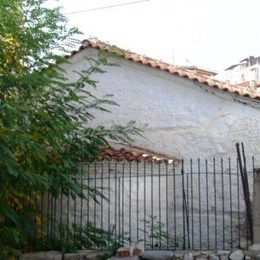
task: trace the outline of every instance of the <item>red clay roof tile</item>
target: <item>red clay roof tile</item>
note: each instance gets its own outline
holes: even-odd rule
[[[123,50],[113,45],[108,44],[97,40],[85,40],[80,47],[78,51],[73,51],[70,55],[65,57],[69,58],[78,53],[82,50],[88,48],[93,48],[103,50],[113,54],[119,55],[121,57],[134,62],[153,67],[177,76],[191,80],[210,87],[216,88],[223,91],[243,97],[247,97],[256,100],[260,100],[260,93],[254,90],[247,87],[243,87],[242,85],[230,85],[230,83],[218,81],[206,76],[198,71],[190,70],[186,68],[171,65],[161,61],[157,60],[125,50]]]
[[[128,147],[117,149],[109,147],[110,148],[101,148],[100,151],[100,155],[97,157],[97,161],[124,161],[133,162],[131,161],[138,162],[146,162],[165,163],[169,163],[167,164],[173,163],[176,165],[178,164],[180,160],[175,158],[172,158],[168,156],[161,154],[153,152],[149,150],[134,146],[128,146]]]

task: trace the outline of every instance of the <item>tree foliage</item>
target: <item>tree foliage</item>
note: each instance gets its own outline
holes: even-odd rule
[[[130,136],[140,133],[132,121],[126,126],[114,126],[110,129],[100,126],[93,128],[87,126],[94,117],[90,111],[94,109],[106,111],[107,104],[115,104],[108,98],[99,99],[91,94],[91,88],[96,86],[97,82],[91,79],[92,73],[104,73],[99,65],[110,65],[106,59],[90,60],[91,66],[78,73],[79,77],[77,81],[73,82],[68,81],[65,73],[58,64],[69,61],[56,53],[66,53],[78,43],[73,37],[80,32],[75,28],[66,28],[66,20],[61,14],[58,8],[50,9],[44,7],[45,0],[0,0],[0,112],[0,246],[0,251],[2,255],[14,252],[15,248],[23,248],[26,244],[28,232],[35,232],[28,219],[25,205],[34,205],[30,200],[31,194],[36,194],[49,190],[54,195],[61,193],[76,193],[81,197],[79,184],[70,177],[77,174],[77,165],[79,161],[92,161],[97,155],[100,147],[108,145],[108,139],[127,141],[131,140]]]

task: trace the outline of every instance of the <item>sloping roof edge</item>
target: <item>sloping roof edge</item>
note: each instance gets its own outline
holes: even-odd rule
[[[242,87],[238,85],[233,85],[228,82],[224,82],[217,80],[211,78],[201,74],[196,71],[181,67],[172,65],[146,56],[137,54],[126,50],[121,49],[116,46],[97,40],[91,40],[84,40],[78,50],[73,51],[71,54],[66,56],[66,58],[70,58],[87,48],[92,48],[105,51],[109,53],[114,54],[127,60],[133,61],[133,62],[159,69],[159,70],[167,72],[173,75],[175,75],[207,86],[213,88],[238,96],[252,99],[256,101],[260,101],[260,93],[252,89],[246,87]]]
[[[121,144],[122,143],[115,145],[114,143],[114,145],[110,147],[106,147],[102,148],[99,150],[100,154],[99,155],[96,159],[96,161],[110,161],[125,162],[123,161],[132,162],[138,162],[159,163],[174,164],[176,167],[180,162],[181,160],[177,158],[170,156],[137,146]]]

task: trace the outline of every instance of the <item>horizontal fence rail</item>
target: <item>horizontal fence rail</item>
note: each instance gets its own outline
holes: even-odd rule
[[[140,245],[147,249],[162,249],[171,250],[180,249],[203,250],[239,248],[247,248],[252,243],[248,238],[248,226],[240,174],[237,161],[232,164],[231,160],[199,160],[181,161],[179,165],[162,163],[134,162],[100,162],[80,165],[80,180],[82,192],[85,196],[84,198],[63,195],[55,198],[49,193],[42,195],[38,206],[41,217],[41,231],[34,236],[47,235],[47,239],[51,240],[54,244],[63,242],[67,246],[79,246],[83,243],[85,248],[109,248],[115,245]],[[247,171],[250,190],[252,194],[254,160]]]

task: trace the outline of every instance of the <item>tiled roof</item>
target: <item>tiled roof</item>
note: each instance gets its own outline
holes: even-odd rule
[[[240,85],[233,85],[228,82],[223,82],[213,79],[202,74],[195,70],[191,70],[176,66],[171,65],[161,61],[157,60],[125,50],[123,50],[113,45],[108,44],[97,40],[85,40],[78,50],[72,52],[70,56],[67,56],[67,58],[71,57],[78,53],[84,49],[88,48],[92,48],[102,50],[116,55],[128,60],[145,65],[156,68],[174,75],[191,80],[191,81],[224,91],[238,96],[250,98],[256,100],[260,100],[260,93],[248,87],[244,87]]]
[[[111,147],[107,148],[101,148],[100,150],[100,154],[97,159],[97,161],[118,161],[139,162],[147,162],[162,163],[166,163],[170,164],[173,163],[176,165],[178,164],[180,160],[175,158],[172,158],[166,155],[161,154],[137,147],[133,146],[128,146],[130,147],[125,147],[118,149],[116,149]]]

